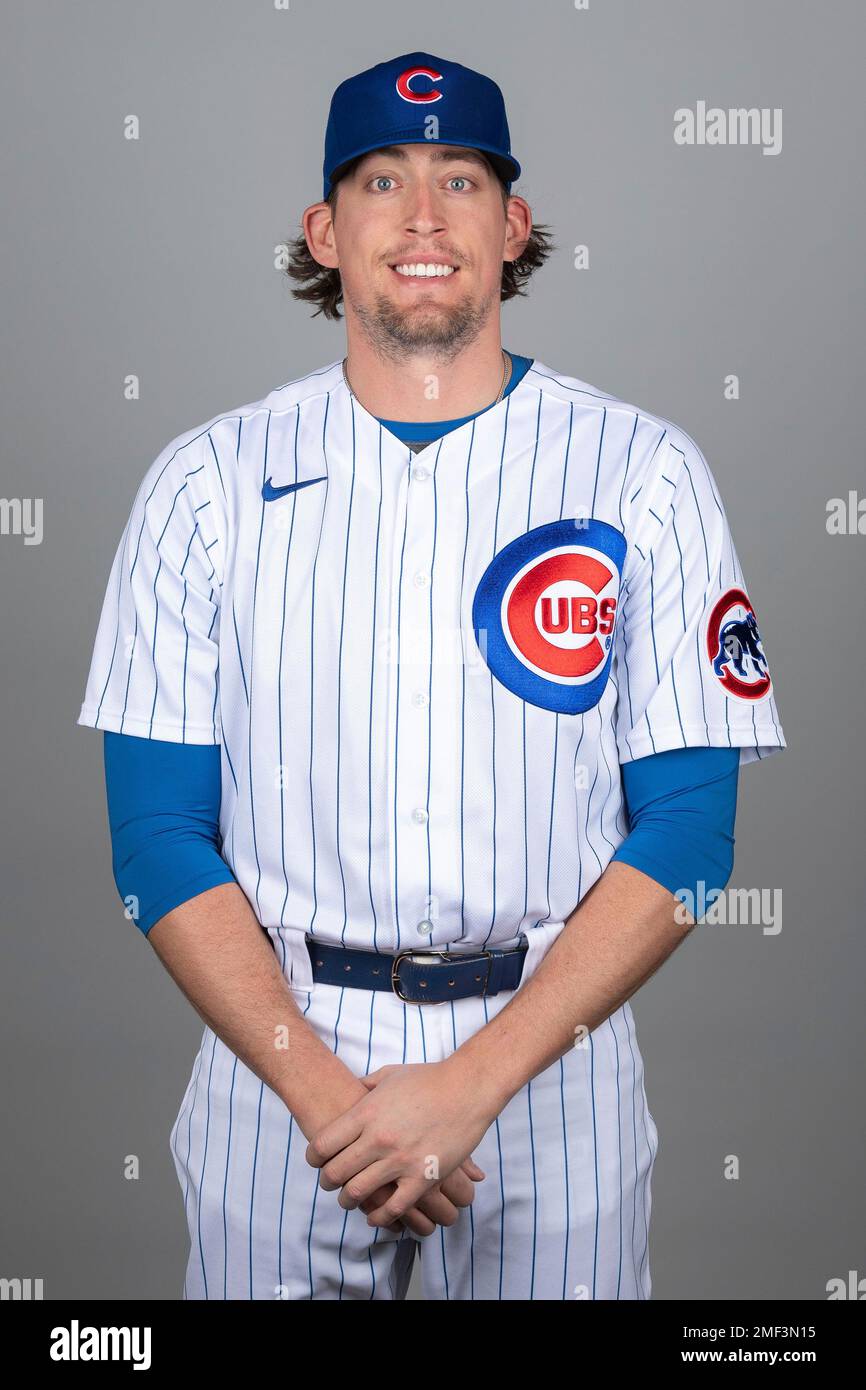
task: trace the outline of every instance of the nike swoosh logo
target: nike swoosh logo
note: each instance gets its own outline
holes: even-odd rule
[[[262,496],[265,501],[275,500],[299,489],[325,480],[325,476],[276,487],[272,483],[272,479],[268,478],[262,488]]]

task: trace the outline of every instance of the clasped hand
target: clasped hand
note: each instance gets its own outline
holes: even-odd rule
[[[457,1218],[456,1208],[471,1205],[475,1184],[486,1176],[470,1156],[493,1120],[485,1113],[478,1092],[467,1094],[459,1072],[446,1062],[385,1066],[361,1079],[369,1093],[322,1130],[307,1146],[306,1161],[321,1170],[320,1187],[331,1192],[341,1188],[337,1202],[348,1211],[361,1206],[367,1213],[368,1224],[399,1230],[404,1223],[422,1236],[431,1233],[435,1224],[452,1225]]]

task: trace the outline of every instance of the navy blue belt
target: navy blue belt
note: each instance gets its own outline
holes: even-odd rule
[[[406,950],[392,955],[323,943],[306,936],[315,981],[327,984],[393,992],[400,1000],[417,1004],[438,1003],[474,996],[484,997],[517,988],[520,981],[529,940],[524,936],[517,947],[506,950],[491,948],[469,954],[432,950],[427,952]]]

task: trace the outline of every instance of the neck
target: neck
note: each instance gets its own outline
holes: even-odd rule
[[[477,338],[457,355],[445,360],[434,352],[422,352],[395,360],[376,351],[363,336],[349,332],[345,369],[354,395],[369,413],[384,419],[420,422],[454,419],[473,414],[493,404],[510,372],[510,362],[503,353],[497,325],[485,339]]]

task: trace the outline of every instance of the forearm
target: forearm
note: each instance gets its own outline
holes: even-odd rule
[[[203,1019],[232,1052],[283,1100],[308,1139],[324,1117],[332,1112],[335,1093],[346,1093],[347,1104],[364,1093],[364,1087],[310,1027],[297,1005],[269,941],[241,889],[235,884],[222,884],[192,897],[156,922],[146,937],[178,986]]]
[[[656,881],[628,865],[613,862],[576,909],[530,979],[519,990],[505,1008],[454,1053],[450,1062],[468,1083],[483,1090],[489,1097],[491,1114],[496,1114],[528,1081],[562,1057],[587,1032],[591,1032],[628,1000],[659,968],[692,928],[675,920],[679,901]]]

